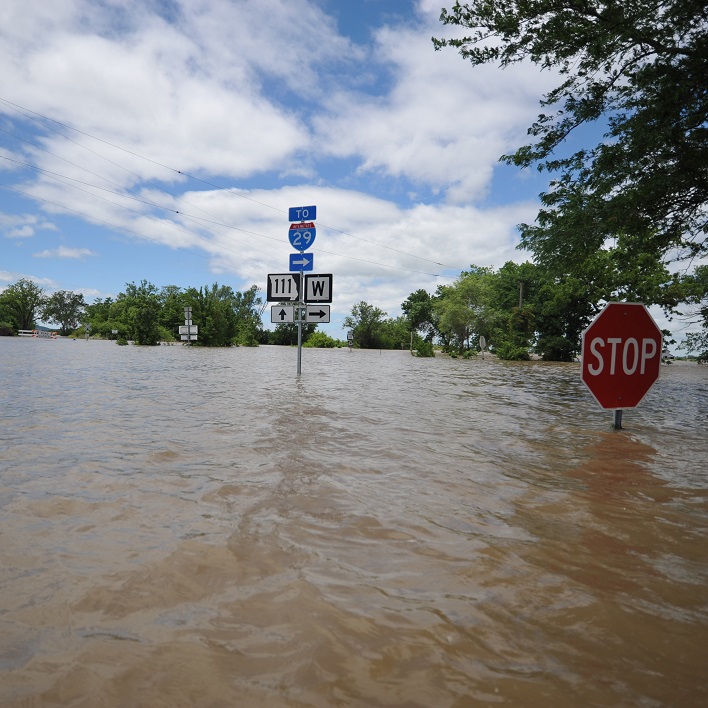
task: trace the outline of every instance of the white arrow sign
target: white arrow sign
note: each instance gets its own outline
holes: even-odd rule
[[[276,306],[271,306],[271,323],[290,323],[294,322],[294,306],[282,306],[278,305]]]
[[[306,323],[330,323],[330,305],[307,305],[306,310]]]

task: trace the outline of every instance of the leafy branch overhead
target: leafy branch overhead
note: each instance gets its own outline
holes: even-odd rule
[[[532,141],[501,160],[520,167],[536,166],[553,174],[535,225],[521,225],[522,246],[532,249],[540,262],[561,268],[572,263],[573,258],[603,247],[609,238],[631,255],[643,253],[665,262],[708,254],[706,207],[708,191],[708,7],[703,0],[645,0],[638,2],[587,0],[564,1],[554,0],[485,0],[455,5],[441,14],[441,23],[472,30],[463,38],[432,39],[436,49],[452,46],[474,65],[493,63],[505,67],[524,60],[559,73],[559,85],[540,100],[545,111],[527,131]],[[570,154],[563,154],[564,141],[579,125],[599,123],[604,131],[603,140]]]

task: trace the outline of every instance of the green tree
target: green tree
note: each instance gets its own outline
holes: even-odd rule
[[[215,283],[213,285],[200,288],[188,288],[186,292],[186,300],[192,308],[192,316],[193,322],[198,328],[198,341],[199,346],[216,347],[231,346],[236,335],[236,316],[234,310],[234,291],[228,286],[221,286]]]
[[[690,353],[695,351],[700,361],[708,362],[708,265],[701,265],[695,269],[694,274],[686,277],[682,285],[685,289],[687,302],[694,307],[685,315],[689,322],[702,323],[704,329],[700,332],[694,332],[687,334],[685,339],[679,347]]]
[[[475,66],[491,63],[504,67],[525,60],[559,72],[560,84],[541,99],[542,113],[528,131],[531,142],[501,160],[524,169],[534,165],[553,174],[534,225],[521,224],[522,247],[529,248],[551,277],[585,280],[584,271],[594,269],[601,254],[607,254],[604,298],[637,299],[673,310],[681,294],[679,279],[670,275],[664,264],[707,254],[705,210],[708,193],[708,7],[703,0],[647,0],[641,3],[595,0],[576,2],[545,0],[491,2],[476,0],[442,11],[441,22],[470,30],[466,37],[433,40],[435,48],[454,47]],[[603,137],[596,143],[586,141],[576,152],[568,151],[566,138],[584,124],[600,128]]]
[[[171,333],[173,339],[177,339],[180,326],[185,322],[184,309],[187,303],[186,295],[181,288],[175,285],[168,285],[160,288],[158,296],[160,305],[160,309],[158,321],[160,326]]]
[[[490,343],[494,345],[495,354],[503,359],[529,359],[536,332],[536,300],[538,296],[541,277],[539,267],[529,262],[519,264],[509,261],[496,272],[490,280],[490,296],[491,306],[496,312],[496,325],[490,333]]]
[[[270,344],[292,346],[297,345],[298,337],[298,327],[297,323],[283,323],[277,324],[273,332],[271,332],[268,340]],[[303,343],[308,342],[312,334],[315,333],[317,325],[313,323],[302,323],[302,339]],[[293,307],[292,303],[278,303],[282,307]]]
[[[3,313],[2,319],[10,322],[16,330],[28,330],[34,328],[36,318],[43,308],[46,299],[44,288],[24,278],[6,288],[0,295],[0,308]]]
[[[434,303],[434,299],[425,289],[419,289],[413,293],[402,303],[401,308],[408,321],[409,330],[415,333],[421,333],[427,341],[432,342],[438,331],[438,319],[435,312]]]
[[[64,336],[75,330],[80,322],[86,306],[83,295],[84,294],[61,290],[54,293],[46,299],[42,308],[42,317],[47,321],[57,323],[60,327],[60,334]]]
[[[343,321],[343,328],[353,330],[355,345],[361,348],[385,348],[384,335],[384,319],[387,314],[379,308],[362,301],[353,306],[351,314],[346,316]]]
[[[243,292],[235,292],[232,305],[236,319],[236,331],[234,342],[241,346],[257,346],[261,336],[262,325],[259,308],[262,303],[260,298],[257,294],[259,289],[255,285]]]
[[[120,311],[121,320],[127,324],[130,338],[140,345],[159,345],[160,337],[159,323],[160,305],[157,287],[143,279],[140,284],[130,283],[126,284],[126,293],[121,293],[112,309]]]
[[[316,331],[308,338],[307,342],[303,344],[304,347],[313,348],[336,348],[340,346],[340,342],[321,331]]]
[[[236,344],[244,346],[256,346],[261,338],[261,328],[259,311],[260,299],[257,295],[258,289],[255,285],[243,292],[235,292],[231,287],[215,283],[211,286],[206,286],[199,289],[192,288],[186,289],[183,302],[191,306],[193,323],[199,327],[197,344],[202,346],[217,347],[230,346]]]
[[[116,320],[116,311],[124,312],[122,302],[118,308],[112,298],[109,297],[104,299],[96,298],[93,303],[86,305],[83,314],[82,320],[83,325],[90,325],[92,335],[108,338],[112,337],[112,330],[119,330],[120,336],[127,336],[129,327],[126,322]]]
[[[490,300],[491,291],[490,287],[493,277],[492,269],[472,265],[469,271],[464,271],[452,285],[438,287],[433,307],[438,319],[437,326],[445,351],[455,350],[461,354],[465,349],[470,349],[474,341],[481,335],[489,338],[495,326],[496,314]]]
[[[387,318],[383,320],[381,328],[380,344],[380,348],[391,349],[409,349],[411,341],[411,332],[409,320],[404,316],[393,318]]]
[[[556,68],[562,82],[542,99],[543,112],[528,131],[534,141],[502,159],[521,168],[534,165],[560,174],[542,200],[546,208],[538,229],[523,228],[524,244],[540,250],[555,250],[563,236],[553,226],[561,221],[568,227],[573,220],[582,219],[584,228],[564,232],[571,248],[591,245],[598,249],[609,236],[643,237],[654,234],[647,247],[666,254],[676,249],[676,257],[690,257],[707,250],[704,209],[708,195],[708,51],[708,8],[703,0],[646,0],[640,3],[599,0],[566,3],[559,0],[510,0],[506,3],[476,0],[442,11],[441,22],[469,29],[472,33],[462,38],[434,40],[434,47],[453,46],[474,65],[494,63],[503,67],[527,59],[543,68]],[[601,123],[606,133],[598,143],[564,156],[560,148],[570,133],[582,124]]]
[[[571,361],[580,351],[580,342],[582,333],[599,309],[592,297],[588,297],[588,287],[586,282],[570,276],[558,279],[547,279],[540,288],[535,307],[535,317],[538,334],[537,350],[544,360],[563,361]]]

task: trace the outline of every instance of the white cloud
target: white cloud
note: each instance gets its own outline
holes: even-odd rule
[[[1,289],[5,289],[9,285],[13,284],[22,279],[30,281],[38,285],[52,288],[56,288],[56,283],[53,279],[44,277],[39,277],[25,273],[9,271],[0,271],[0,282],[3,282],[7,284]]]
[[[284,35],[270,47],[241,54],[238,36],[257,34],[253,23],[260,21],[277,30],[277,22],[264,22],[265,3],[184,3],[182,23],[174,26],[149,13],[145,4],[132,3],[122,15],[118,6],[104,17],[97,6],[80,2],[35,5],[10,1],[4,11],[7,31],[0,30],[0,61],[4,67],[0,96],[13,96],[18,103],[142,154],[147,153],[154,162],[132,159],[121,153],[119,163],[143,178],[181,178],[154,163],[166,163],[178,169],[241,176],[276,168],[295,150],[309,142],[307,132],[295,115],[265,97],[260,88],[259,66],[265,62],[264,53],[293,55],[282,51]],[[85,177],[87,168],[122,183],[134,182],[136,177],[86,151],[80,151],[76,144],[50,134],[42,142],[53,153],[70,161],[66,163],[40,151],[27,148],[44,168]],[[117,156],[110,147],[74,133],[71,137],[112,160]],[[103,28],[107,15],[130,23],[125,27]],[[293,3],[277,3],[273,16]],[[71,167],[78,155],[81,168]],[[37,31],[41,31],[42,42],[37,42]]]
[[[83,259],[88,256],[92,256],[97,255],[89,249],[83,248],[71,248],[63,246],[59,246],[58,248],[45,250],[32,255],[37,258],[50,258],[73,259]]]
[[[7,238],[26,238],[35,235],[37,230],[57,230],[56,225],[42,218],[32,214],[11,214],[0,212],[0,230]]]
[[[101,253],[104,242],[118,233],[128,240],[140,238],[207,256],[213,274],[264,287],[267,273],[288,270],[287,207],[299,204],[318,204],[316,270],[335,273],[336,308],[347,313],[362,298],[394,314],[410,292],[448,282],[470,264],[499,266],[509,259],[519,260],[515,223],[533,220],[536,205],[526,201],[501,208],[485,206],[497,157],[517,144],[535,110],[542,80],[525,66],[501,73],[492,67],[474,70],[453,51],[434,53],[429,36],[439,33],[438,9],[423,1],[406,26],[377,29],[371,46],[356,46],[339,34],[318,3],[301,0],[183,0],[169,5],[131,0],[100,3],[78,0],[50,3],[5,0],[0,5],[0,96],[82,130],[81,134],[51,123],[62,135],[46,130],[31,140],[46,150],[23,143],[13,144],[13,154],[66,177],[18,172],[16,182],[38,199],[39,209],[90,224],[83,241],[72,231],[73,246],[39,251],[37,258],[82,258]],[[165,211],[95,188],[134,189],[136,195],[172,210]],[[20,114],[0,101],[5,119],[27,127]],[[212,188],[213,184],[267,185],[238,192]],[[40,227],[26,220],[6,227],[26,231]],[[157,182],[167,185],[173,195],[162,193]]]
[[[549,77],[542,76],[532,67],[519,65],[503,71],[491,66],[473,68],[453,51],[433,52],[430,36],[436,29],[427,27],[423,30],[384,27],[377,34],[373,59],[392,70],[394,78],[392,89],[383,96],[363,95],[345,87],[330,98],[325,112],[314,121],[323,149],[338,157],[356,156],[360,161],[360,171],[364,173],[380,172],[394,179],[404,177],[419,185],[445,191],[449,202],[462,204],[480,200],[487,194],[495,165],[502,154],[521,144],[527,127],[537,112],[538,98],[548,86]]]

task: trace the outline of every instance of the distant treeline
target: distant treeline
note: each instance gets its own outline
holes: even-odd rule
[[[582,276],[557,277],[535,263],[507,263],[499,269],[472,266],[449,285],[440,285],[432,295],[423,289],[416,290],[401,304],[402,315],[393,319],[376,306],[363,301],[355,305],[342,325],[353,333],[354,346],[361,348],[398,349],[412,347],[420,356],[432,356],[434,344],[451,355],[469,355],[479,351],[481,337],[489,349],[502,359],[528,359],[533,352],[547,360],[570,361],[580,353],[581,334],[607,300],[654,302],[659,291],[666,300],[660,303],[670,313],[680,302],[701,304],[708,280],[708,266],[699,266],[693,275],[675,279],[672,289],[667,287],[660,272],[655,281],[646,269],[631,281],[623,271],[624,288],[617,288],[618,279],[609,263]],[[193,323],[199,327],[196,345],[214,347],[267,344],[292,345],[297,343],[297,324],[278,324],[272,332],[264,328],[261,317],[264,307],[255,285],[241,293],[224,284],[185,289],[172,285],[158,287],[149,282],[131,283],[115,299],[105,298],[86,304],[82,295],[64,290],[47,296],[42,288],[27,280],[20,280],[0,293],[0,333],[10,334],[33,327],[37,318],[58,324],[60,334],[125,339],[144,345],[180,340],[179,327],[185,323],[184,308],[191,307]],[[317,330],[316,323],[302,326],[305,346],[334,347],[346,343]],[[690,336],[678,347],[705,357],[708,352],[708,328]],[[666,344],[674,343],[670,332],[664,331]]]

